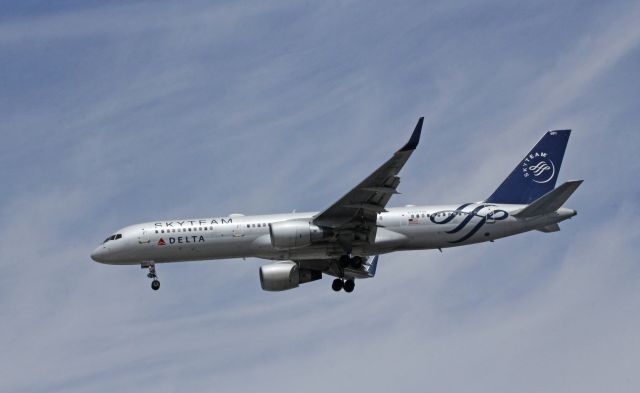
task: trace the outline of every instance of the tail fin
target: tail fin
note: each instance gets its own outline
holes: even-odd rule
[[[490,203],[517,204],[528,204],[554,189],[571,130],[548,131],[542,138],[486,201]]]
[[[515,217],[532,217],[554,212],[561,208],[562,206],[581,184],[582,184],[583,180],[579,180],[575,181],[567,181],[557,188],[547,193],[530,204],[520,211],[514,214]]]

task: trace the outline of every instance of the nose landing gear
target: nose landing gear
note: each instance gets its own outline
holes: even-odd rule
[[[154,290],[158,290],[160,287],[160,282],[157,278],[155,267],[154,263],[150,262],[151,263],[142,263],[141,266],[143,268],[148,268],[149,272],[148,271],[147,277],[153,280],[151,284],[151,288]]]

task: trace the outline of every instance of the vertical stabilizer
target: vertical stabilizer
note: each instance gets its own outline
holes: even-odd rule
[[[547,132],[534,147],[521,161],[511,173],[485,202],[491,203],[512,204],[528,204],[554,189],[571,130],[557,130]]]

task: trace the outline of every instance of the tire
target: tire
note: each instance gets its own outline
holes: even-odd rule
[[[351,267],[355,269],[359,269],[362,267],[363,263],[363,258],[358,256],[351,258],[350,263],[349,263]]]
[[[160,282],[157,280],[153,280],[151,284],[151,288],[154,290],[158,290],[160,287]]]
[[[353,279],[351,279],[346,281],[345,280],[343,287],[345,292],[350,293],[354,290],[355,286],[355,283]]]
[[[341,279],[337,278],[333,281],[332,285],[332,289],[337,292],[341,290],[343,287],[343,282]]]

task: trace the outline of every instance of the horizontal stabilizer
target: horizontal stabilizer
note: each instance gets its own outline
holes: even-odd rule
[[[515,217],[522,218],[532,217],[551,213],[557,211],[568,199],[581,184],[582,184],[583,180],[579,180],[575,181],[568,181],[537,199],[520,211],[514,214]]]
[[[538,229],[536,230],[546,233],[556,232],[560,231],[560,228],[558,224],[556,223],[557,224],[552,224]]]

